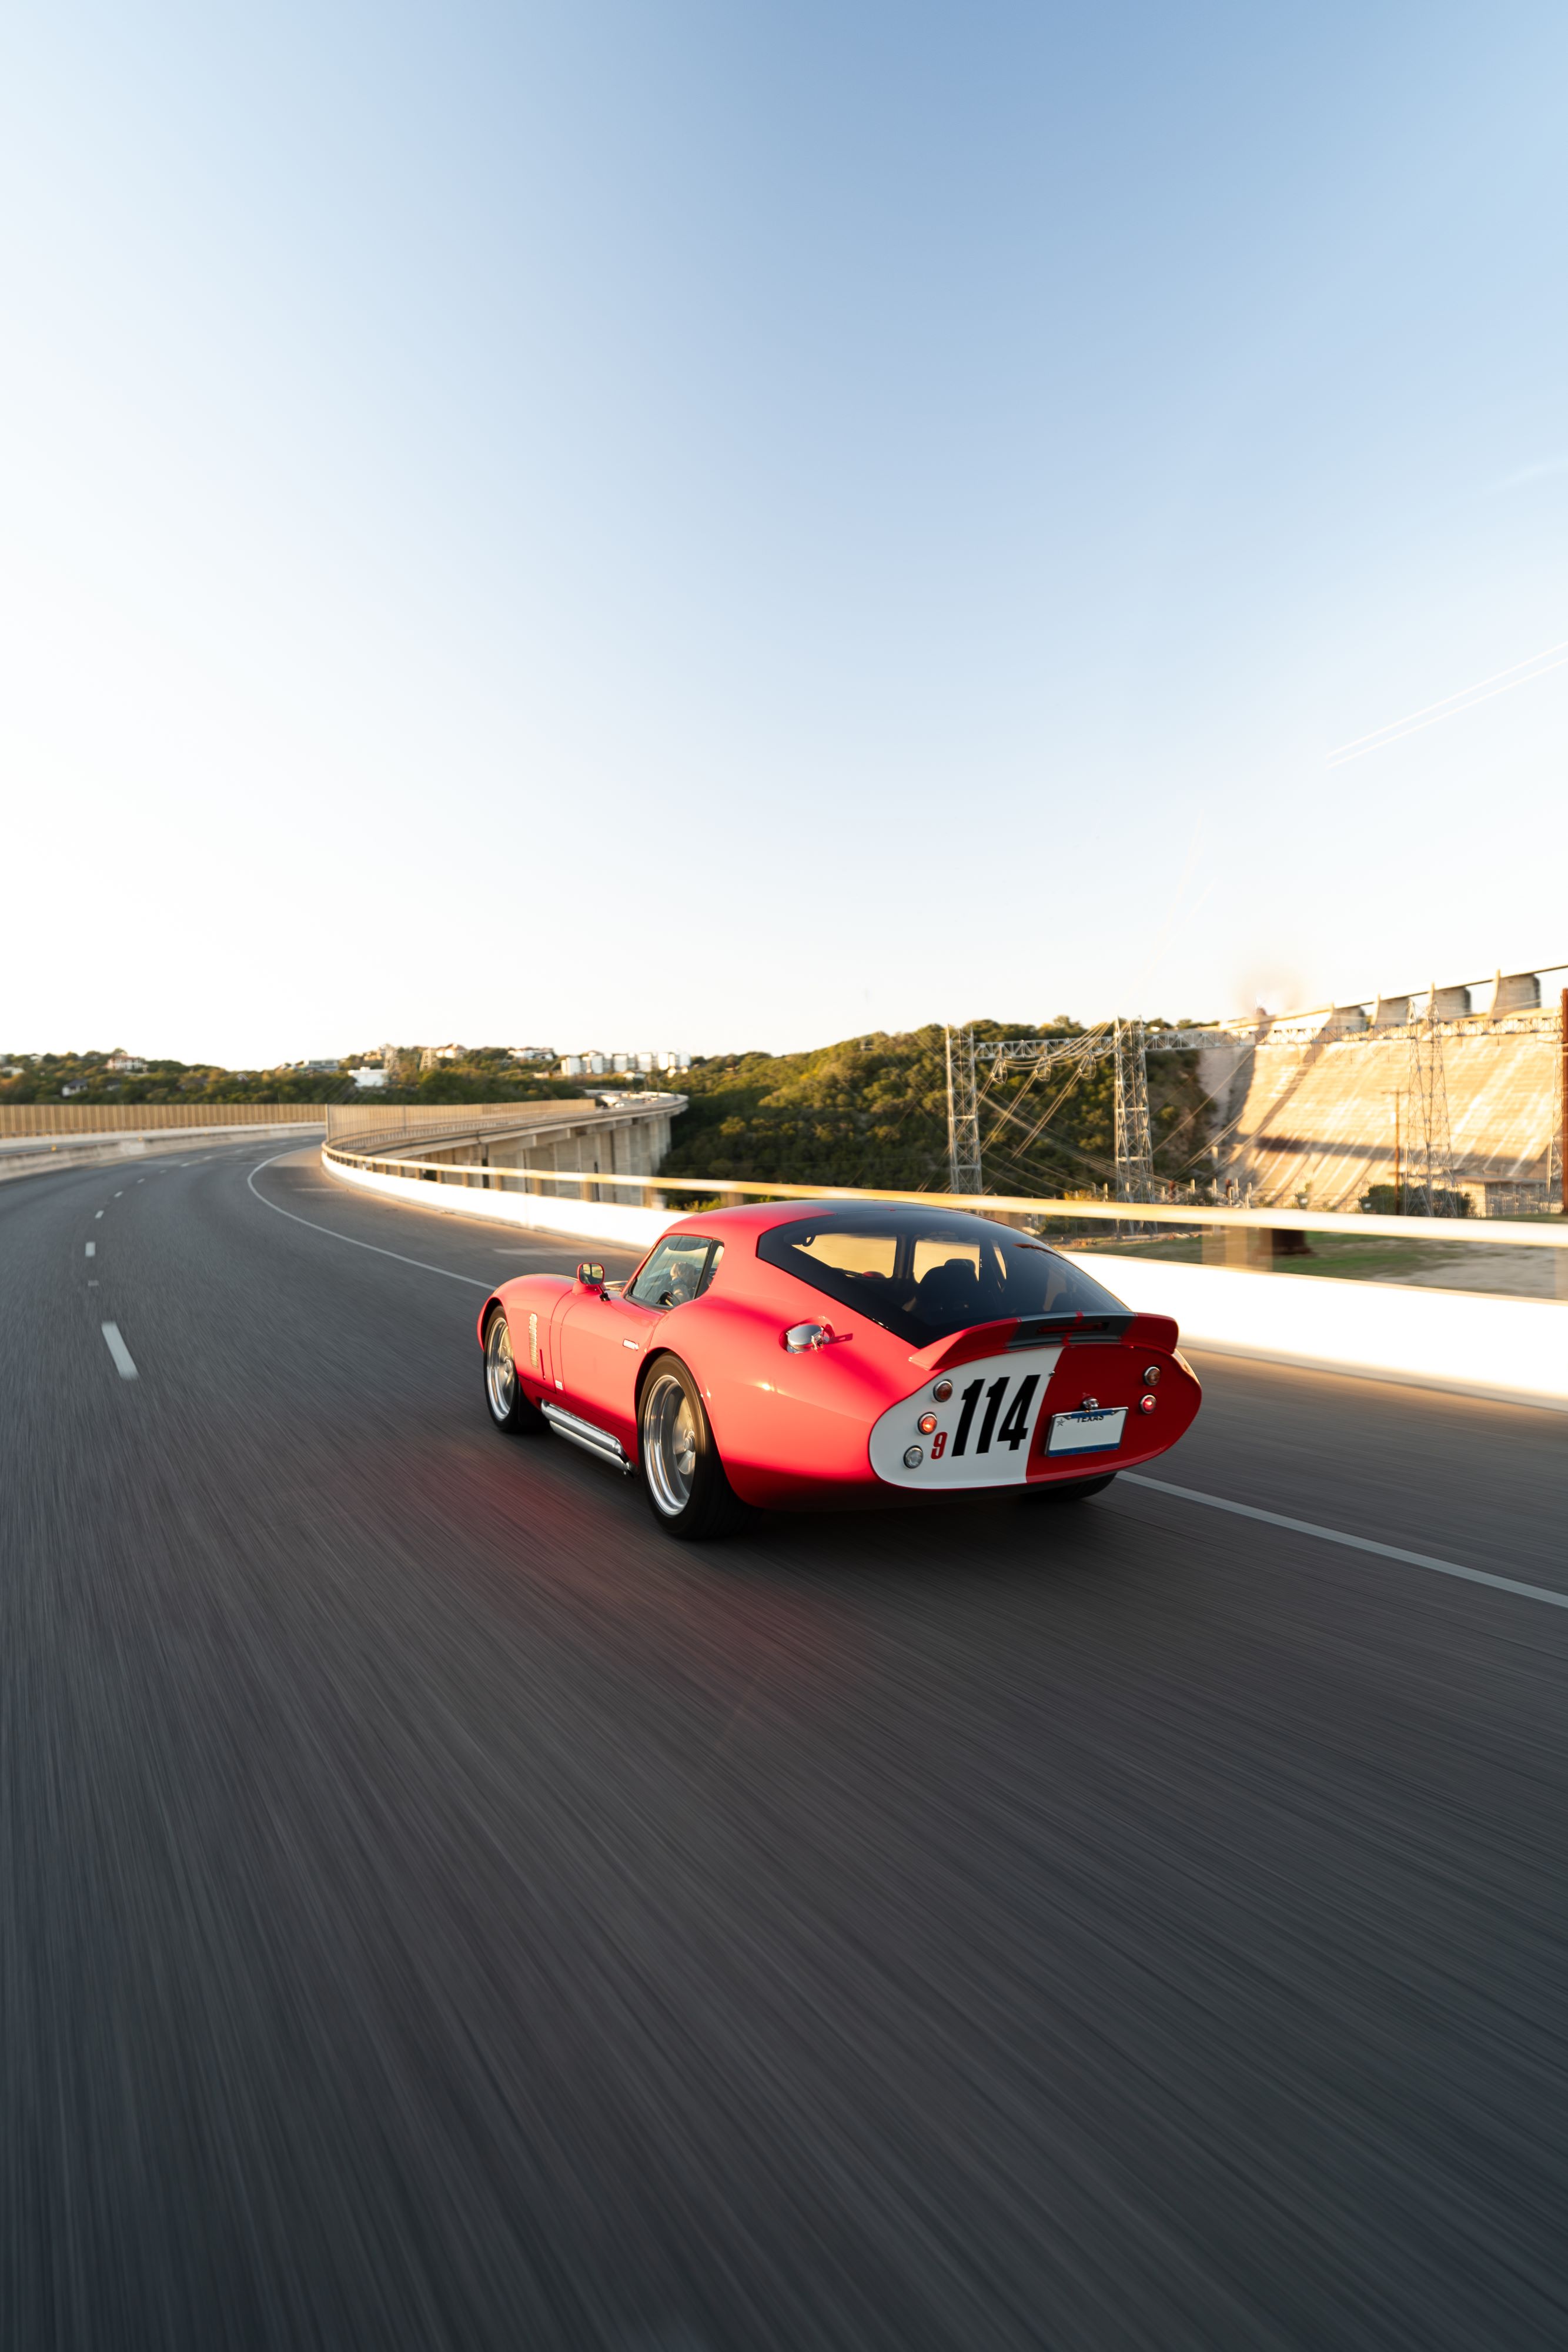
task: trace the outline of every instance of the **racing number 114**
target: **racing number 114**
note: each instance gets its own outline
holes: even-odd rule
[[[977,1378],[960,1392],[961,1411],[951,1450],[955,1459],[967,1452],[974,1421],[982,1395],[986,1402],[975,1448],[976,1455],[988,1454],[994,1438],[1015,1450],[1029,1435],[1029,1412],[1040,1381],[1038,1373],[1024,1377],[998,1430],[998,1421],[1011,1379],[1005,1374],[987,1384]]]

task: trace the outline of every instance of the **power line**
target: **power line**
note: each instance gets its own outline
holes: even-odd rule
[[[1063,1063],[1074,1065],[1074,1076],[1057,1101],[1063,1101],[1093,1061],[1110,1054],[1115,1057],[1115,1162],[1118,1197],[1135,1202],[1151,1198],[1155,1185],[1145,1058],[1149,1051],[1194,1050],[1205,1045],[1235,1046],[1235,1038],[1227,1031],[1148,1029],[1142,1022],[1101,1023],[1075,1037],[977,1040],[973,1027],[946,1031],[951,1191],[980,1192],[984,1188],[979,1110],[1007,1068],[1027,1068],[1032,1077]],[[977,1085],[977,1064],[988,1060],[992,1069],[983,1090]],[[1030,1142],[1058,1105],[1052,1106],[1030,1132]]]
[[[1475,684],[1340,746],[1327,755],[1328,767],[1347,764],[1389,744],[1499,697],[1568,664],[1568,641],[1564,641]]]

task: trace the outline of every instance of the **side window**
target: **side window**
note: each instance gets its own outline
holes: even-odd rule
[[[893,1233],[863,1234],[831,1226],[796,1244],[799,1253],[824,1265],[855,1276],[873,1275],[886,1280],[894,1276],[898,1237]]]
[[[711,1279],[724,1247],[704,1237],[683,1234],[662,1241],[625,1294],[641,1306],[665,1310],[700,1296]]]

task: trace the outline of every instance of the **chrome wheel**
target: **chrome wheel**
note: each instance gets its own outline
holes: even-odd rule
[[[685,1513],[690,1502],[697,1466],[698,1435],[692,1402],[682,1381],[668,1371],[654,1378],[644,1400],[643,1413],[643,1446],[648,1486],[656,1507],[669,1518]]]
[[[504,1311],[497,1311],[492,1319],[486,1339],[486,1391],[494,1420],[505,1425],[511,1417],[517,1399],[517,1382],[507,1316]]]

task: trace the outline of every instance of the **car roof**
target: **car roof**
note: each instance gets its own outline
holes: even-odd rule
[[[747,1203],[693,1213],[667,1229],[667,1233],[709,1234],[732,1240],[755,1235],[831,1203],[809,1202]]]
[[[669,1228],[666,1232],[700,1234],[739,1240],[742,1236],[754,1237],[780,1225],[841,1213],[876,1209],[895,1220],[901,1216],[925,1218],[936,1213],[954,1217],[982,1213],[978,1197],[973,1212],[858,1194],[743,1204],[709,1211],[695,1212]]]

